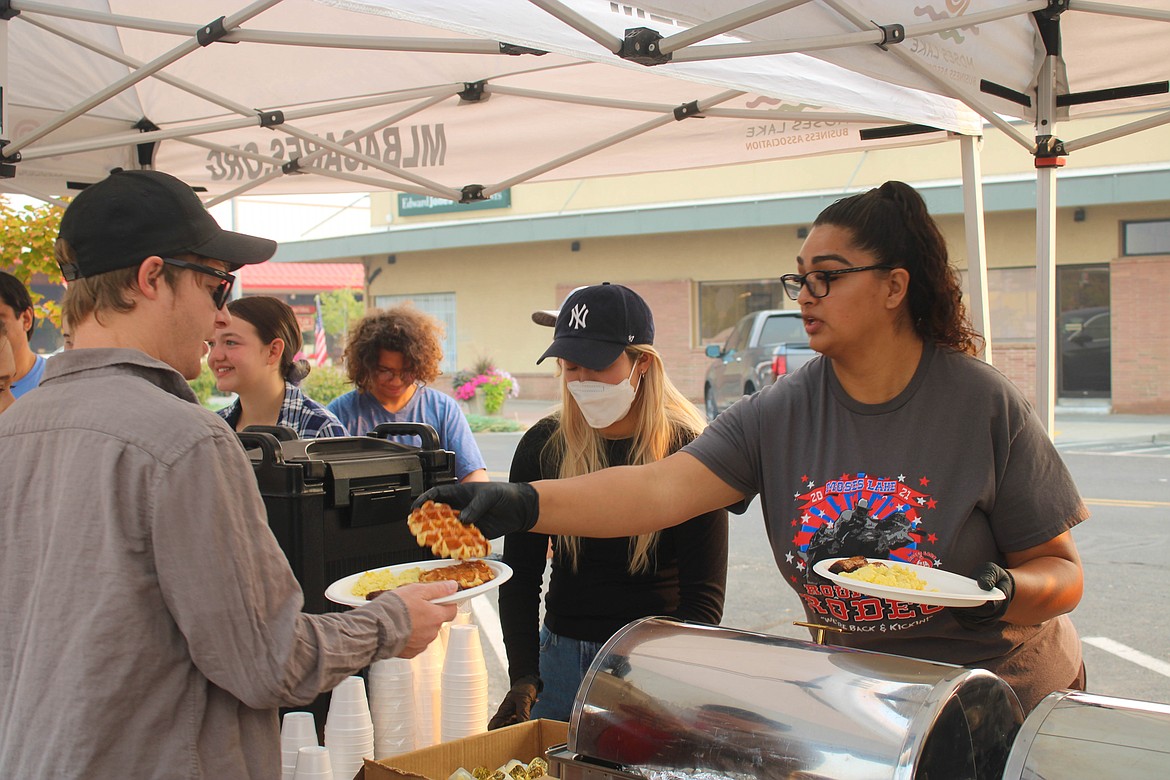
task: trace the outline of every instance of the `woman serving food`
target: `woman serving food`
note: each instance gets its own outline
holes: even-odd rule
[[[821,355],[787,378],[733,405],[682,451],[655,463],[524,485],[444,486],[423,496],[462,508],[461,520],[477,523],[488,537],[519,530],[600,536],[648,532],[759,495],[775,560],[789,585],[801,596],[809,621],[840,628],[833,641],[842,645],[988,669],[1009,682],[1027,712],[1052,690],[1085,685],[1079,638],[1068,616],[1082,594],[1083,572],[1070,530],[1089,516],[1066,468],[1024,396],[998,371],[975,357],[980,338],[967,326],[957,273],[949,263],[944,239],[917,192],[899,181],[835,202],[819,215],[797,259],[797,273],[782,276],[786,291],[800,306],[810,343]],[[900,561],[971,577],[988,593],[996,586],[1005,597],[969,607],[942,607],[865,596],[822,579],[811,571],[816,558],[858,554]]]

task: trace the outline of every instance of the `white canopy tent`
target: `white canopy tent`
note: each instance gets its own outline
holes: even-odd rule
[[[469,201],[522,182],[722,165],[892,144],[942,140],[947,134],[903,135],[891,125],[950,131],[961,136],[968,205],[967,237],[975,326],[987,333],[978,150],[981,116],[1032,152],[1037,144],[1002,116],[1028,117],[1048,136],[1065,113],[1100,111],[1096,106],[1059,105],[1070,81],[1080,91],[1116,79],[1156,82],[1157,59],[1139,53],[1165,51],[1167,25],[1145,28],[1168,14],[1157,0],[1138,0],[1136,12],[1116,3],[1045,0],[948,0],[945,7],[909,0],[660,0],[634,5],[603,0],[277,0],[159,3],[148,0],[10,0],[0,32],[5,167],[0,190],[52,198],[101,178],[113,167],[151,166],[174,173],[207,192],[209,205],[242,193],[393,189]],[[1038,407],[1051,430],[1053,402],[1053,168],[1042,169],[1038,227],[1039,276]],[[1071,10],[1119,12],[1119,26],[1068,24],[1063,58],[1042,56],[1036,11],[1059,21]],[[1120,104],[1127,110],[1167,106],[1165,90],[1150,85]],[[1098,30],[1089,67],[1070,52],[1069,33]],[[1051,159],[1105,136],[1063,144],[1044,137],[1040,157]],[[1137,131],[1164,118],[1124,128]]]
[[[859,131],[908,122],[971,135],[981,131],[978,117],[952,100],[892,85],[798,54],[777,58],[755,83],[740,85],[736,67],[718,63],[693,67],[691,82],[629,63],[618,69],[551,48],[527,49],[527,19],[506,16],[516,7],[575,34],[556,19],[521,0],[468,5],[501,21],[499,37],[481,30],[437,29],[398,19],[347,10],[356,4],[285,0],[258,0],[240,10],[241,0],[165,4],[146,0],[11,1],[11,17],[0,29],[7,40],[3,137],[11,178],[0,178],[0,190],[52,197],[104,177],[110,168],[148,165],[174,173],[209,193],[211,204],[241,193],[358,191],[387,188],[468,201],[520,182],[732,164],[906,141],[899,138],[862,142]],[[682,121],[701,114],[719,122]]]
[[[1170,68],[1164,55],[1170,50],[1170,11],[1165,0],[820,0],[648,0],[634,4],[608,3],[627,15],[628,25],[616,34],[600,20],[596,0],[528,0],[577,34],[577,45],[556,50],[605,62],[605,56],[630,58],[630,42],[639,43],[642,63],[688,78],[700,78],[689,69],[715,62],[740,63],[734,84],[757,84],[774,60],[798,51],[882,81],[959,99],[1035,157],[1037,172],[1037,411],[1051,432],[1055,402],[1055,237],[1056,172],[1070,152],[1170,122]],[[475,13],[467,0],[352,0],[347,4],[447,28],[486,33],[499,32],[498,19]],[[973,319],[977,326],[987,322],[982,231],[982,200],[977,153],[969,142],[964,148],[963,166],[968,216],[968,252],[972,269]],[[1058,137],[1058,122],[1070,116],[1118,115],[1117,127],[1075,141]],[[1030,120],[1035,126],[1034,136],[1023,134],[1007,117]],[[1150,109],[1160,113],[1132,122],[1125,115]],[[543,37],[530,39],[530,45],[550,45]]]

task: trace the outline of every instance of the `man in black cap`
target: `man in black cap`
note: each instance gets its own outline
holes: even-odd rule
[[[207,338],[231,321],[225,307],[238,266],[266,261],[277,248],[273,241],[221,230],[188,186],[168,174],[126,170],[85,189],[63,215],[56,257],[69,284],[63,306],[78,348],[52,358],[39,390],[21,402],[21,413],[0,416],[0,626],[0,777],[146,777],[277,778],[281,770],[277,707],[308,702],[376,659],[418,654],[456,610],[427,601],[454,591],[453,582],[413,586],[345,614],[302,614],[303,594],[269,529],[251,466],[233,433],[218,416],[200,407],[185,380],[198,376]]]

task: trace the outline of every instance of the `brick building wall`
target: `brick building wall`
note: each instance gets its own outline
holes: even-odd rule
[[[1112,385],[1112,409],[1115,413],[1158,414],[1170,413],[1170,256],[1151,256],[1147,257],[1123,257],[1113,260],[1111,267],[1112,352],[1111,363]]]
[[[1028,400],[1034,404],[1036,399],[1036,349],[1034,343],[1010,343],[1002,344],[993,342],[992,364],[1018,387]]]

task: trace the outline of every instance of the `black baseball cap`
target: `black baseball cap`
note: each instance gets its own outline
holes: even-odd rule
[[[266,262],[275,252],[278,244],[271,240],[223,230],[205,208],[190,186],[170,174],[149,170],[120,170],[101,181],[87,187],[70,203],[62,217],[59,236],[71,246],[77,263],[63,265],[61,270],[67,280],[88,277],[138,265],[147,257],[193,253],[237,266]]]
[[[653,314],[645,301],[635,292],[624,286],[607,283],[577,289],[567,297],[557,315],[553,343],[536,363],[550,357],[558,357],[592,370],[600,371],[612,364],[628,346],[639,344],[653,344],[654,334]]]

